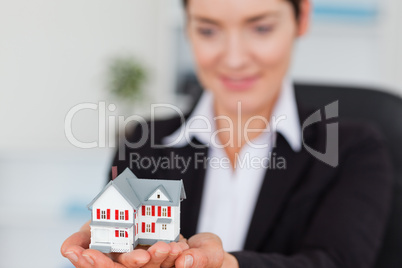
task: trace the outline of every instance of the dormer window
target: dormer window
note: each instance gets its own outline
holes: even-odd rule
[[[159,187],[154,190],[154,191],[150,193],[148,197],[145,198],[145,201],[157,200],[158,201],[172,201],[172,200],[169,195],[167,190],[161,184]]]
[[[120,220],[125,220],[125,218],[124,211],[120,211],[119,213],[120,215],[119,219],[120,217]]]
[[[101,219],[106,219],[106,211],[105,210],[101,210]]]

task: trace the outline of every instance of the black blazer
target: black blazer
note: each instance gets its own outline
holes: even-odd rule
[[[347,268],[365,268],[372,267],[381,243],[390,203],[392,179],[390,162],[381,137],[375,129],[366,125],[352,122],[339,122],[339,165],[334,168],[314,158],[303,148],[301,152],[295,153],[284,138],[279,133],[274,151],[276,158],[283,157],[286,161],[286,169],[268,169],[263,182],[246,240],[243,251],[233,253],[238,260],[241,267],[294,268],[328,268],[332,267]],[[121,142],[113,164],[121,172],[128,166],[139,178],[183,179],[187,197],[182,203],[181,222],[181,233],[188,238],[196,233],[204,182],[205,168],[202,158],[207,157],[208,148],[197,141],[193,141],[196,146],[187,145],[181,148],[156,148],[152,145],[151,134],[155,144],[162,144],[161,140],[179,128],[182,122],[179,118],[149,122],[145,127],[140,125],[128,135],[126,143]],[[326,122],[313,124],[304,130],[304,140],[310,147],[325,152],[326,133]],[[191,158],[190,168],[184,170],[178,166],[165,166],[155,170],[155,165],[147,161],[165,156],[164,160],[178,157]],[[306,111],[298,105],[301,122],[310,115],[312,111]],[[138,165],[138,156],[144,160],[143,166]]]

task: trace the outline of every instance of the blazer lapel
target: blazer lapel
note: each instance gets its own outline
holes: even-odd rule
[[[172,155],[177,156],[190,162],[186,170],[175,168],[168,169],[168,175],[164,177],[175,179],[182,179],[183,181],[186,194],[186,199],[181,204],[181,233],[184,237],[188,238],[196,233],[199,213],[201,205],[201,200],[203,193],[205,172],[206,164],[203,163],[207,160],[208,148],[194,139],[193,142],[198,145],[200,145],[200,148],[194,148],[189,145],[182,147],[174,147],[164,148],[163,153],[167,156]]]
[[[260,192],[251,222],[245,244],[245,250],[258,250],[269,237],[270,233],[282,211],[287,200],[292,191],[297,184],[299,178],[303,172],[302,170],[309,158],[302,149],[302,152],[295,153],[286,141],[284,137],[278,133],[276,146],[271,155],[271,162],[273,154],[277,161],[282,156],[286,162],[286,169],[276,169],[273,167],[266,171],[265,177]]]

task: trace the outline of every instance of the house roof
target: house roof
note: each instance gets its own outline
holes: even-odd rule
[[[113,180],[109,182],[99,194],[88,204],[88,208],[91,208],[93,204],[103,193],[108,187],[114,186],[117,191],[135,208],[137,208],[142,205],[150,205],[173,206],[178,206],[181,200],[186,199],[186,197],[182,180],[171,180],[149,179],[138,179],[128,167],[122,173]],[[170,201],[148,200],[149,198],[157,189],[161,190],[167,197]]]
[[[156,222],[157,223],[166,224],[170,224],[172,221],[172,219],[162,218],[158,218]]]

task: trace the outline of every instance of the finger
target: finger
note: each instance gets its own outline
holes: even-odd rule
[[[80,229],[80,231],[90,233],[90,221],[89,221],[85,223]]]
[[[97,267],[102,268],[100,267],[111,268],[124,268],[124,266],[119,263],[114,262],[113,260],[104,254],[99,251],[91,249],[87,249],[89,250],[84,250],[81,255],[89,265],[84,267]]]
[[[183,268],[183,267],[187,268],[192,267],[192,268],[205,267],[221,267],[223,261],[224,253],[221,241],[219,237],[213,234],[207,233],[203,233],[195,235],[188,240],[188,242],[190,249],[183,252],[177,259],[175,263],[176,267]]]
[[[87,259],[86,258],[82,256],[82,254],[85,250],[81,247],[77,246],[72,246],[67,250],[69,251],[64,252],[63,255],[64,257],[68,258],[73,265],[78,268],[87,268],[92,267],[91,263],[87,261]]]
[[[179,242],[182,242],[187,243],[187,239],[183,237],[184,236],[180,234],[179,238]]]
[[[86,249],[89,247],[90,240],[90,236],[89,234],[85,232],[80,231],[76,233],[75,233],[65,240],[61,247],[61,250],[60,250],[63,256],[65,252],[69,251],[70,248],[74,246],[77,246]]]
[[[135,268],[142,267],[147,263],[148,263],[151,258],[150,254],[145,250],[141,249],[136,249],[130,252],[116,255],[113,255],[116,257],[116,261],[121,264],[125,267],[130,268]]]
[[[152,246],[148,245],[138,245],[134,248],[137,249],[142,249],[147,250]]]
[[[205,267],[207,263],[207,259],[206,258],[199,249],[190,249],[185,251],[179,256],[178,257],[175,262],[175,266],[176,268]],[[196,262],[193,260],[197,260]]]
[[[78,232],[66,239],[66,240],[63,244],[60,250],[62,255],[68,259],[69,259],[72,264],[77,267],[85,267],[86,264],[87,266],[87,262],[81,255],[84,250],[84,248],[88,248],[90,239],[87,235],[87,234],[82,232]]]
[[[182,251],[186,250],[190,248],[188,244],[189,243],[183,242],[179,242],[176,244],[180,246],[179,247],[183,250]]]
[[[192,236],[188,241],[188,245],[189,243],[190,248],[210,248],[211,250],[211,246],[213,248],[219,249],[217,248],[222,248],[222,244],[221,240],[217,235],[210,233],[202,233]]]
[[[167,243],[163,242],[157,242],[148,249],[148,253],[150,254],[151,258],[149,262],[144,266],[142,267],[147,268],[160,268],[162,264],[169,255],[170,251],[170,247]]]
[[[72,246],[78,246],[84,248],[89,248],[90,240],[90,223],[88,220],[81,228],[79,232],[75,233],[65,240],[63,244],[62,243],[61,252],[62,254],[67,251]]]
[[[180,253],[181,254],[183,252],[183,248],[178,244],[180,243],[172,242],[169,244],[170,248],[170,252],[168,256],[162,263],[159,267],[166,268],[164,267],[168,268],[173,267],[176,260]]]

